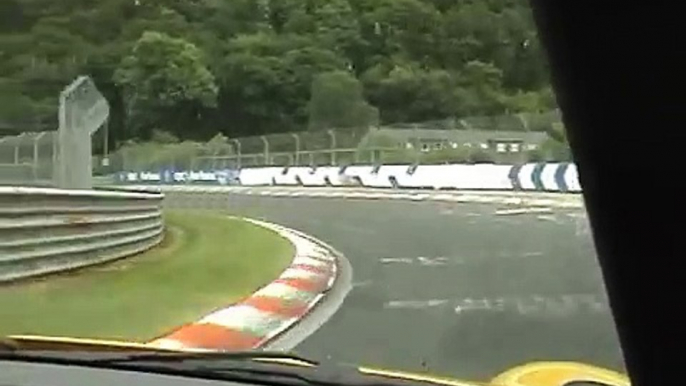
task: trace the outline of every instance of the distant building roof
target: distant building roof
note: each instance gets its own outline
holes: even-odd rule
[[[381,128],[370,131],[369,135],[376,136],[376,135],[389,137],[399,142],[426,141],[446,141],[458,143],[486,143],[490,141],[499,141],[519,140],[525,143],[539,144],[543,142],[547,139],[547,133],[543,132],[509,131],[460,130],[417,129],[406,129]]]

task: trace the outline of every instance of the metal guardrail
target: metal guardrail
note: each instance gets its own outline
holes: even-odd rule
[[[0,187],[0,282],[4,282],[84,267],[114,260],[147,250],[162,241],[164,226],[161,213],[163,194],[108,191],[70,190],[48,188]]]

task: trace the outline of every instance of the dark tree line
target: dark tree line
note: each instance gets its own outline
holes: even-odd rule
[[[526,1],[508,0],[34,0],[4,0],[0,2],[0,120],[30,126],[32,122],[54,122],[57,97],[61,89],[79,74],[91,75],[112,106],[111,128],[114,139],[149,138],[154,129],[167,131],[182,139],[206,139],[219,132],[231,137],[333,127],[348,127],[379,123],[416,122],[446,118],[550,110],[555,104],[547,79],[547,70]]]

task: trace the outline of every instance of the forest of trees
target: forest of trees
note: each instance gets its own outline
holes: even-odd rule
[[[207,139],[218,132],[234,137],[301,130],[433,120],[447,118],[550,110],[556,106],[545,63],[527,2],[520,0],[1,0],[0,5],[0,120],[26,126],[36,122],[54,122],[59,91],[79,75],[90,75],[111,104],[110,130],[114,139],[149,138],[154,130],[164,130],[182,139]]]

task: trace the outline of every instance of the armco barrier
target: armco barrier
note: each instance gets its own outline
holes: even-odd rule
[[[162,194],[102,191],[68,190],[45,188],[11,187],[0,187],[0,282],[8,281],[88,266],[121,258],[147,249],[159,243],[163,236],[163,221],[161,216]]]
[[[122,183],[171,184],[201,184],[259,186],[267,185],[290,186],[361,186],[373,188],[451,189],[458,190],[509,190],[563,192],[581,192],[576,165],[571,163],[533,163],[520,165],[476,164],[472,165],[455,164],[451,165],[360,165],[341,167],[330,166],[312,167],[264,167],[233,170],[165,172],[159,173],[149,172],[135,173],[131,172],[121,173],[116,179]]]

